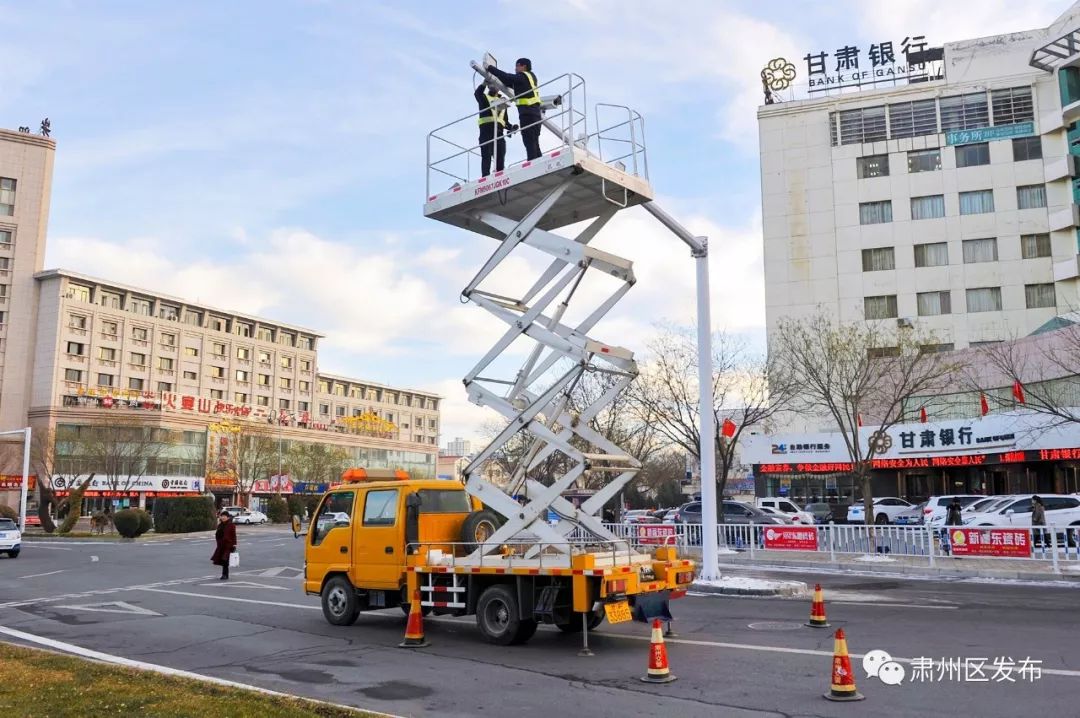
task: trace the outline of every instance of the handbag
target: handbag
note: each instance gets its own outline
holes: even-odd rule
[[[240,564],[239,554],[238,551],[232,551],[229,556],[229,564],[230,568],[234,568],[239,566]]]

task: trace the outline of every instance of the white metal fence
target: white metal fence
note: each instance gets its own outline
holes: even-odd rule
[[[788,554],[798,551],[828,554],[830,560],[847,555],[877,555],[891,557],[922,557],[933,567],[936,562],[959,558],[1030,561],[1052,566],[1054,572],[1060,572],[1063,567],[1080,566],[1080,526],[1056,527],[953,527],[948,530],[927,526],[912,526],[837,524],[809,526],[789,525],[782,527],[766,525],[730,524],[717,526],[718,544],[723,548],[748,552],[751,556]],[[635,524],[607,523],[605,527],[639,547],[668,544],[683,549],[701,546],[702,524]],[[798,548],[780,548],[783,536],[777,533],[767,540],[766,531],[779,528],[813,533],[813,539],[802,543]],[[666,527],[650,531],[649,527]]]

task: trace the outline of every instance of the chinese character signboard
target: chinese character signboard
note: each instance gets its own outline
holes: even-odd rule
[[[986,556],[1020,558],[1029,558],[1031,554],[1031,537],[1028,529],[998,528],[979,529],[975,528],[954,528],[949,530],[952,554],[956,556]]]
[[[294,493],[294,485],[291,479],[288,475],[274,475],[266,479],[257,479],[252,484],[252,493],[273,493],[290,494]]]
[[[637,526],[638,542],[642,544],[652,544],[673,545],[676,541],[676,526],[669,524],[642,524]]]
[[[881,83],[923,81],[942,78],[941,49],[929,49],[924,35],[906,36],[898,44],[891,40],[872,43],[867,47],[844,45],[830,52],[823,50],[809,53],[803,57],[804,67],[810,94],[836,89],[851,87],[871,87]]]
[[[789,526],[781,526],[764,529],[764,548],[768,549],[817,551],[817,535],[816,530],[812,528]]]
[[[0,475],[0,490],[21,490],[22,482],[22,475]],[[32,491],[36,489],[36,475],[28,475],[28,491]]]
[[[977,143],[1009,138],[1034,135],[1034,122],[1029,121],[1021,123],[963,130],[953,130],[946,132],[946,145],[961,145],[971,143]]]

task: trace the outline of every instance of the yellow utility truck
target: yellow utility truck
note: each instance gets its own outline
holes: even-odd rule
[[[642,554],[625,541],[607,542],[572,538],[550,545],[526,537],[520,542],[505,542],[496,547],[484,545],[498,528],[498,517],[454,481],[410,478],[402,471],[349,469],[340,484],[325,494],[311,524],[306,541],[304,583],[306,593],[320,596],[326,621],[341,626],[353,624],[360,612],[400,606],[407,613],[412,599],[418,595],[424,614],[473,616],[485,640],[502,645],[528,642],[540,623],[550,623],[567,632],[591,630],[603,621],[618,622],[666,613],[666,600],[682,596],[693,578],[693,562],[678,559],[670,546]]]

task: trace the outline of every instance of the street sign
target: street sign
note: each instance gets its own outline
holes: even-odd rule
[[[817,551],[817,534],[815,529],[811,528],[788,526],[768,527],[764,533],[764,548],[768,549]]]

